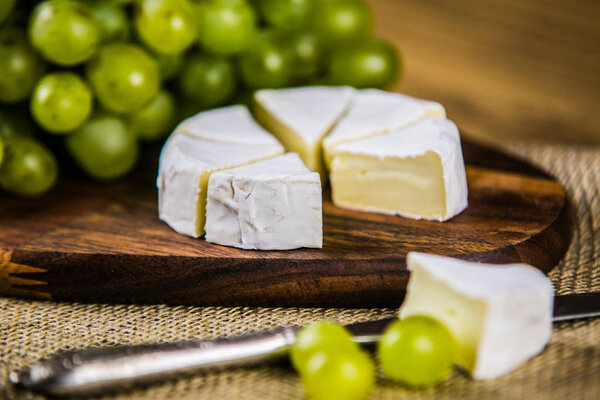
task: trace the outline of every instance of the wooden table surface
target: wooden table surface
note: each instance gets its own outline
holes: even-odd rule
[[[451,0],[369,0],[375,16],[375,29],[378,34],[393,41],[402,52],[405,66],[404,78],[394,89],[410,94],[437,100],[446,106],[450,118],[454,119],[465,132],[481,138],[513,137],[570,141],[600,144],[600,0]]]

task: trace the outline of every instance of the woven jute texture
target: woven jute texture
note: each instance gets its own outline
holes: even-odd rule
[[[8,382],[8,374],[59,350],[112,345],[161,342],[218,337],[305,323],[325,318],[347,323],[393,316],[396,309],[329,309],[186,307],[54,303],[0,298],[0,397],[10,399],[42,398],[31,394],[16,392]],[[543,353],[508,375],[491,381],[475,382],[456,370],[446,381],[433,388],[417,391],[389,382],[381,376],[371,398],[378,399],[600,399],[600,319],[555,324],[552,339]],[[577,212],[577,222],[572,244],[564,260],[550,272],[550,276],[559,293],[590,292],[600,290],[600,150],[547,144],[529,145],[514,143],[509,145],[509,150],[526,158],[557,176],[570,193]],[[209,373],[151,386],[104,398],[137,399],[302,399],[304,395],[300,380],[290,367],[281,365]]]

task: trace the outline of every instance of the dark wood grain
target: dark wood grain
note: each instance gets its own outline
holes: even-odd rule
[[[74,301],[83,301],[229,305],[307,306],[395,306],[400,304],[408,277],[404,261],[408,251],[422,251],[487,262],[527,262],[547,271],[559,261],[570,242],[571,222],[566,193],[555,180],[530,165],[472,143],[465,143],[463,147],[468,166],[469,206],[464,213],[445,223],[422,221],[369,213],[356,212],[333,207],[326,192],[324,202],[324,249],[302,249],[290,251],[250,251],[220,246],[177,234],[157,218],[156,190],[154,186],[155,161],[143,163],[147,168],[127,181],[112,185],[84,183],[74,178],[63,181],[55,191],[43,198],[31,200],[0,198],[0,294]]]

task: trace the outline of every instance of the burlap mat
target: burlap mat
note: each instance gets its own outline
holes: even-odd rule
[[[17,370],[43,357],[60,350],[99,346],[197,339],[237,334],[287,325],[297,325],[324,318],[339,320],[344,323],[392,316],[395,309],[324,309],[189,307],[115,305],[93,304],[89,305],[31,301],[0,298],[0,397],[10,399],[41,398],[25,393],[16,393],[8,382],[9,371]],[[412,391],[380,378],[372,399],[464,399],[600,399],[600,319],[568,323],[556,324],[550,344],[542,354],[507,376],[491,381],[473,382],[458,371],[442,384],[428,390]],[[510,150],[537,163],[558,177],[569,191],[577,210],[577,225],[571,248],[563,261],[549,275],[559,293],[600,291],[600,148],[593,149],[544,144],[532,146],[512,143]],[[136,390],[116,397],[125,399],[302,399],[303,392],[300,380],[288,366],[241,369],[200,375]]]

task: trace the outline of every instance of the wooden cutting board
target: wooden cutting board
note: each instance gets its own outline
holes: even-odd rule
[[[290,251],[251,251],[219,246],[177,234],[157,218],[157,193],[154,183],[157,166],[157,151],[147,151],[144,168],[125,181],[113,184],[98,184],[64,171],[62,180],[52,192],[39,199],[21,199],[1,195],[0,200],[0,295],[71,301],[225,305],[369,307],[374,306],[399,306],[409,276],[404,262],[408,251],[420,251],[494,263],[525,262],[547,271],[559,261],[568,247],[572,232],[572,216],[565,191],[553,178],[525,163],[473,143],[463,142],[469,188],[469,205],[466,211],[448,222],[440,223],[345,210],[332,205],[328,192],[324,197],[324,245],[322,249],[302,249]]]

